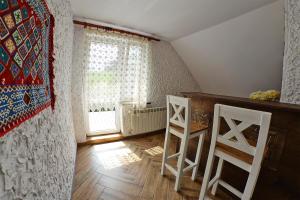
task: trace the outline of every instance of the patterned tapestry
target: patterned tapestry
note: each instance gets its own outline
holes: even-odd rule
[[[54,19],[47,6],[45,0],[0,0],[0,37],[1,41],[0,48],[0,137],[12,129],[51,105],[54,109],[53,72],[53,37]]]

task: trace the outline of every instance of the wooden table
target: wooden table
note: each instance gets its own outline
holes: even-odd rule
[[[192,112],[202,112],[207,114],[209,123],[209,133],[206,139],[202,156],[200,169],[203,173],[205,168],[208,151],[210,143],[210,138],[214,105],[217,103],[270,112],[272,113],[271,128],[270,127],[271,133],[269,134],[275,133],[276,137],[269,146],[271,154],[265,159],[263,167],[260,174],[259,182],[261,182],[263,188],[266,183],[274,184],[277,182],[283,185],[291,191],[298,192],[300,191],[300,116],[300,106],[276,102],[268,102],[256,101],[245,98],[232,97],[219,95],[200,93],[191,93],[183,92],[182,95],[192,99]],[[241,181],[243,176],[247,173],[239,172],[231,166],[225,166],[224,171],[224,177],[230,179],[242,189],[245,182]],[[190,158],[194,157],[196,144],[196,140],[190,143],[190,149],[187,154]]]

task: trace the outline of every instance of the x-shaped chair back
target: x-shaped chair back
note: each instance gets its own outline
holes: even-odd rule
[[[267,139],[269,125],[265,123],[266,119],[270,117],[269,113],[258,111],[240,108],[223,105],[217,105],[215,109],[219,109],[219,116],[215,127],[216,127],[215,131],[217,131],[217,142],[218,142],[231,147],[239,150],[252,156],[255,156],[257,151],[256,150],[261,142]],[[252,146],[254,145],[249,143],[244,135],[243,131],[252,126],[252,125],[256,125],[260,128],[257,140],[257,146]],[[221,135],[219,131],[220,122],[221,116],[225,120],[230,129],[226,134]],[[237,126],[236,121],[240,122]],[[267,128],[263,126],[267,125]]]
[[[190,104],[190,99],[186,98],[183,98],[169,95],[168,97],[167,95],[167,104],[168,122],[169,124],[169,122],[173,124],[181,127],[185,129],[187,129],[189,125],[189,123],[191,119]]]

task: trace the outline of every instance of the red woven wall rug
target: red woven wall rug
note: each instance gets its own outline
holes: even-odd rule
[[[52,105],[53,109],[55,99],[53,87],[53,41],[54,19],[49,10],[44,0],[0,0],[0,37],[1,41],[0,48],[0,137],[5,135],[9,131],[23,122],[32,117],[44,109]]]

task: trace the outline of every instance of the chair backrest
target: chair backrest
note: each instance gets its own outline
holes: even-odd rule
[[[261,160],[262,158],[268,135],[271,117],[271,113],[241,108],[224,105],[216,104],[214,112],[213,135],[216,135],[216,141],[223,144],[231,147],[255,157],[254,158],[255,161],[256,159]],[[259,131],[256,145],[250,144],[244,134],[243,131],[252,126],[253,125],[259,126]],[[220,121],[223,117],[230,129],[231,130],[224,134],[220,134]]]
[[[175,96],[167,95],[167,125],[169,125],[169,123],[176,125],[185,129],[189,129],[191,118],[191,100],[188,98],[181,97]]]

